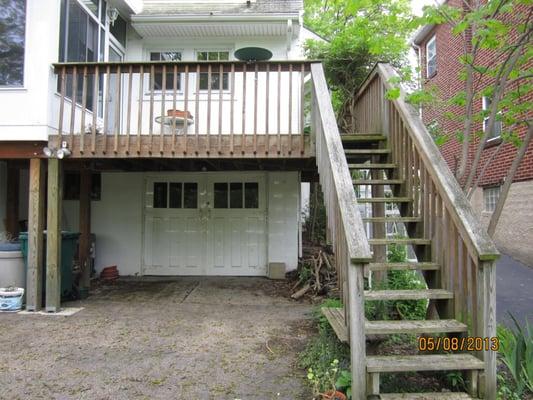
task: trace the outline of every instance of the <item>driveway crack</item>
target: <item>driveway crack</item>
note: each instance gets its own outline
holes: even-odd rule
[[[199,287],[200,283],[201,282],[197,281],[194,286],[187,291],[184,296],[179,303],[184,303],[191,294]]]

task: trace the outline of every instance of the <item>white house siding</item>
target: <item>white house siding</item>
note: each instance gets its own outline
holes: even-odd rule
[[[0,88],[0,140],[48,140],[50,115],[50,95],[54,92],[51,64],[57,62],[58,52],[60,5],[60,0],[27,0],[24,74],[24,86],[20,88]]]
[[[147,177],[157,177],[158,173],[102,173],[101,201],[92,201],[91,219],[92,231],[96,236],[96,268],[99,272],[106,266],[117,265],[122,275],[131,275],[142,274],[143,250],[143,216],[145,181]],[[266,262],[284,262],[289,270],[296,268],[298,259],[299,193],[299,177],[297,172],[259,172],[265,175],[267,230],[266,241]],[[79,201],[64,201],[63,228],[67,230],[78,231]],[[228,173],[207,173],[209,177],[224,176]],[[160,177],[168,177],[170,173],[161,173]]]
[[[297,268],[298,259],[299,221],[299,212],[300,193],[299,177],[297,172],[274,172],[269,174],[268,213],[268,252],[269,262],[285,262],[287,270],[292,270]]]

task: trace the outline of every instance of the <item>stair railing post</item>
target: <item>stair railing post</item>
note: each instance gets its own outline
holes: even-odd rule
[[[480,259],[479,263],[477,285],[477,295],[478,309],[476,327],[474,334],[479,337],[490,338],[496,337],[496,281],[496,261],[481,261]],[[497,352],[490,350],[478,352],[478,357],[485,362],[484,372],[481,374],[479,388],[480,392],[478,397],[488,400],[496,400],[497,384],[496,370],[497,366]]]
[[[359,400],[366,399],[366,347],[364,323],[364,264],[358,263],[350,262],[347,271],[349,311],[349,333],[351,360],[352,388],[352,397]]]

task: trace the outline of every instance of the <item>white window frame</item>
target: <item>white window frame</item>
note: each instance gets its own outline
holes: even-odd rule
[[[489,138],[488,139],[487,141],[497,140],[501,137],[502,127],[502,123],[500,120],[496,120],[495,123],[493,131],[495,135]],[[485,111],[489,111],[491,104],[491,99],[487,96],[483,96],[482,99],[482,110]],[[489,118],[488,116],[483,118],[482,126],[484,134],[486,131],[486,126],[488,122]],[[499,124],[499,134],[495,134],[497,130]],[[501,112],[498,112],[497,115],[501,115]]]
[[[483,188],[483,208],[484,212],[490,213],[494,212],[496,206],[499,199],[499,196],[501,192],[501,186],[492,186]]]
[[[151,63],[151,53],[180,53],[182,62],[184,57],[185,52],[184,49],[168,48],[151,48],[145,49],[145,60]],[[183,73],[178,73],[178,85],[180,88],[176,93],[180,95],[184,93],[183,84],[182,86],[183,78]],[[148,89],[144,93],[145,97],[150,95],[150,74],[146,74],[149,76],[145,78],[144,87]],[[154,95],[162,95],[162,90],[154,89]],[[172,91],[172,89],[166,89],[165,93],[168,93]],[[167,72],[172,72],[171,70]]]
[[[228,60],[232,60],[233,49],[231,49],[227,47],[223,47],[221,48],[200,48],[194,49],[194,61],[198,61],[198,53],[203,52],[228,52]],[[222,92],[225,93],[230,93],[231,87],[231,83],[228,75],[228,89],[224,90],[223,88]],[[201,89],[200,88],[199,93],[206,93],[210,90],[208,89]],[[211,89],[211,93],[215,92],[217,93],[220,91],[216,89]],[[216,74],[216,71],[211,72]],[[199,79],[199,77],[196,78]]]
[[[426,78],[430,78],[434,76],[437,72],[437,65],[436,61],[437,53],[436,39],[436,35],[432,35],[434,36],[426,43]],[[435,65],[434,70],[430,74],[429,68],[430,60],[435,60]],[[430,48],[432,45],[434,49],[431,58],[430,56]]]

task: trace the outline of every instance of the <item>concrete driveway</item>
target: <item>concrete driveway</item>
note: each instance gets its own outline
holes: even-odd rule
[[[498,322],[514,328],[514,323],[509,316],[509,312],[523,325],[526,320],[533,324],[533,267],[527,266],[515,260],[509,256],[502,254],[500,259],[498,260],[496,272],[497,278],[497,287],[496,289],[497,303],[496,309]]]
[[[85,308],[70,317],[14,314],[0,314],[0,398],[19,399],[276,399],[311,399],[305,384],[305,372],[296,367],[297,355],[311,334],[310,305],[292,302],[282,295],[287,289],[287,283],[253,278],[183,278],[167,280],[147,280],[123,281],[111,286],[102,286],[87,300],[64,305]]]

